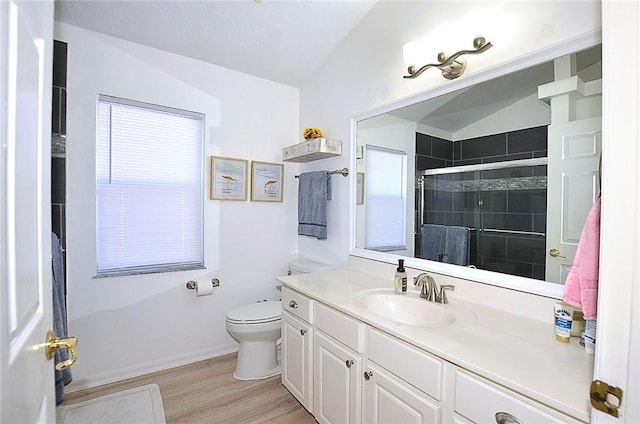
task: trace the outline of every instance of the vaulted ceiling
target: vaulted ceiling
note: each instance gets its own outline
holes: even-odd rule
[[[234,70],[293,86],[299,87],[304,84],[376,4],[376,0],[212,0],[188,1],[166,0],[55,0],[55,19],[59,21],[133,42],[200,60]],[[553,65],[549,63],[435,99],[395,111],[394,116],[453,132],[482,117],[487,116],[535,92],[538,85],[553,79]],[[600,61],[601,51],[597,48],[577,55],[577,69],[587,69]]]
[[[292,0],[172,1],[138,0],[134,1],[70,0],[55,0],[55,20],[133,42],[175,53],[267,79],[298,87],[305,82],[377,2],[373,0]]]

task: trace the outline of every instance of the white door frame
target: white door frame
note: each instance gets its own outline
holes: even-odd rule
[[[602,5],[603,49],[603,132],[601,246],[598,324],[594,377],[614,386],[622,388],[624,392],[619,419],[594,410],[591,418],[594,423],[616,422],[635,423],[640,422],[640,365],[637,359],[640,352],[640,196],[640,126],[638,118],[640,114],[640,3],[636,1],[616,1],[604,0]]]

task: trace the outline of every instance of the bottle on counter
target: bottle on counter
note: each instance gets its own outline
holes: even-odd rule
[[[563,303],[557,303],[554,305],[555,319],[555,329],[556,341],[563,343],[569,343],[570,341],[572,323],[574,310],[573,307]]]
[[[590,320],[586,320],[584,337],[585,347],[585,351],[589,354],[595,354],[596,336],[597,324],[597,320],[593,319],[588,319]]]
[[[404,267],[404,260],[399,258],[398,262],[398,266],[395,275],[395,282],[394,287],[395,293],[400,294],[406,294],[407,290],[407,274]]]

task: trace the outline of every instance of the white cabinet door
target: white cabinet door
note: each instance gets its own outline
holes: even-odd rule
[[[426,395],[389,373],[369,362],[366,366],[364,372],[364,383],[363,422],[370,424],[441,423],[441,408],[437,402],[433,401]]]
[[[357,424],[361,422],[361,391],[360,376],[362,360],[358,354],[320,331],[316,331],[314,338],[314,379],[315,383],[314,398],[314,416],[319,423],[330,423],[334,424],[343,423]]]
[[[282,328],[282,383],[309,412],[313,412],[313,391],[312,342],[313,332],[311,326],[287,313],[283,311]]]

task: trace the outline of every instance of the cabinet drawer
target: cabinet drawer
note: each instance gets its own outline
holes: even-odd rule
[[[282,288],[282,309],[303,320],[309,323],[313,323],[313,300],[284,286]]]
[[[459,370],[456,370],[456,376],[454,408],[456,413],[469,420],[476,423],[496,423],[496,414],[500,412],[510,414],[524,423],[577,423],[581,422],[527,399],[520,395],[496,384]]]
[[[316,302],[315,307],[315,326],[326,333],[350,348],[359,353],[364,353],[364,339],[365,325],[362,323],[342,313]]]
[[[430,396],[438,401],[442,400],[443,362],[410,345],[375,330],[369,328],[368,341],[368,351],[369,359]]]

